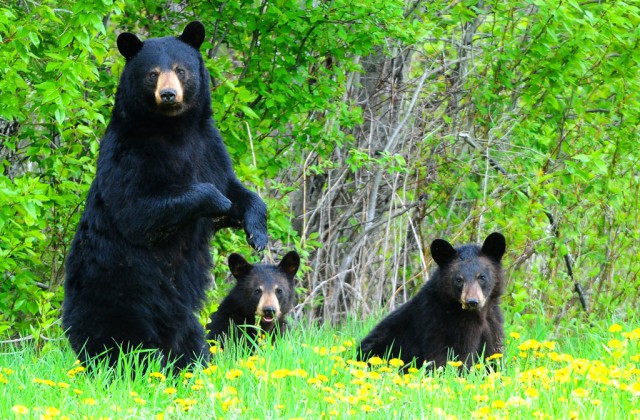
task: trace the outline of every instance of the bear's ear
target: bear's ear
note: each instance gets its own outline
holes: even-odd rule
[[[137,36],[131,33],[126,32],[120,34],[117,39],[117,44],[119,52],[124,56],[126,60],[130,60],[132,58],[142,49],[143,43]]]
[[[228,258],[228,264],[232,274],[239,281],[245,277],[253,269],[253,265],[248,262],[242,255],[236,253],[232,253]]]
[[[446,265],[456,258],[458,256],[457,252],[450,243],[445,240],[441,239],[435,239],[431,244],[430,248],[432,257],[437,264],[441,267]]]
[[[285,272],[292,279],[296,274],[299,268],[300,264],[300,258],[296,251],[291,251],[285,255],[282,260],[279,264],[279,268]]]
[[[205,29],[203,24],[199,21],[193,21],[188,24],[185,28],[183,32],[178,38],[189,45],[190,45],[198,51],[204,40],[205,34]]]
[[[506,250],[506,242],[505,237],[501,234],[497,232],[493,232],[486,238],[482,246],[481,253],[497,262],[500,261]]]

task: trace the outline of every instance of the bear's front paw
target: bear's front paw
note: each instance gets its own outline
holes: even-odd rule
[[[247,241],[251,247],[258,251],[262,251],[266,248],[268,237],[265,230],[252,230],[246,229],[246,233]]]

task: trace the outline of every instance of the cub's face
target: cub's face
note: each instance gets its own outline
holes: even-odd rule
[[[229,258],[229,266],[233,275],[237,280],[237,285],[241,288],[247,316],[259,316],[261,326],[264,330],[269,331],[273,330],[277,322],[282,320],[293,308],[297,301],[295,289],[295,275],[299,267],[300,261],[298,254],[294,251],[288,253],[278,265],[262,264],[251,265],[240,254],[232,254]]]
[[[170,117],[179,116],[197,105],[202,83],[208,83],[199,48],[204,39],[204,27],[198,22],[192,22],[185,29],[182,35],[176,37],[154,38],[142,42],[134,34],[124,33],[119,36],[117,42],[119,50],[127,61],[122,79],[129,98],[133,98],[139,107]]]
[[[498,295],[502,293],[502,272],[501,259],[506,249],[505,237],[498,233],[491,233],[481,247],[474,245],[467,245],[454,248],[446,241],[437,238],[431,245],[431,253],[440,270],[442,293],[459,302],[463,310],[478,311],[482,309],[491,295]]]

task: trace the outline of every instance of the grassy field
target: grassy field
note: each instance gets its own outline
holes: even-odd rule
[[[300,328],[273,346],[264,346],[251,354],[231,350],[214,351],[209,366],[168,378],[155,367],[131,380],[128,365],[118,374],[104,369],[89,375],[79,366],[64,340],[50,344],[37,353],[32,346],[0,348],[0,419],[180,419],[184,418],[265,419],[374,418],[387,419],[549,418],[554,419],[640,419],[640,329],[636,323],[605,322],[600,325],[586,326],[576,322],[572,326],[538,325],[525,330],[514,323],[508,327],[503,371],[488,374],[481,367],[465,376],[456,375],[455,363],[434,375],[419,371],[399,375],[395,367],[398,361],[373,360],[370,367],[353,360],[355,343],[373,324],[369,322],[348,322],[339,329],[321,328]]]

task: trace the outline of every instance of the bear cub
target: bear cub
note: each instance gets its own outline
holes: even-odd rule
[[[285,255],[279,264],[252,264],[246,261],[244,257],[236,253],[230,255],[228,259],[228,265],[233,276],[236,280],[236,284],[220,304],[216,312],[210,316],[210,321],[206,327],[208,331],[207,340],[214,340],[222,347],[230,338],[247,339],[254,342],[259,332],[273,333],[272,339],[277,335],[281,335],[289,328],[285,318],[298,301],[295,289],[295,276],[300,265],[300,257],[294,250]]]
[[[482,355],[486,357],[502,352],[504,337],[504,320],[502,311],[499,305],[505,282],[501,261],[506,249],[506,241],[502,234],[495,232],[487,237],[481,246],[472,244],[455,247],[443,239],[435,239],[430,246],[432,257],[438,266],[431,278],[415,296],[385,318],[359,344],[358,356],[364,361],[373,356],[384,358],[399,358],[408,363],[415,360],[417,368],[426,363],[431,368],[444,366],[448,360],[462,361],[467,369],[473,367]]]
[[[226,227],[244,228],[249,245],[261,251],[267,244],[266,206],[259,196],[242,185],[237,178],[225,145],[213,122],[210,93],[210,77],[199,50],[205,39],[205,29],[201,22],[188,23],[181,35],[141,40],[134,34],[124,32],[117,37],[118,50],[126,60],[117,89],[112,115],[99,151],[96,174],[66,262],[65,297],[62,316],[63,326],[73,349],[83,363],[98,357],[104,358],[110,365],[115,365],[122,351],[144,349],[158,355],[164,364],[171,361],[177,370],[209,355],[204,329],[196,315],[202,308],[210,281],[211,258],[210,241],[217,230]]]

